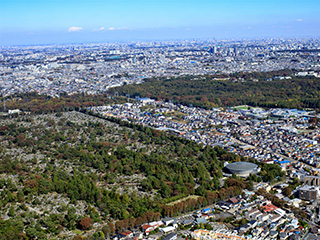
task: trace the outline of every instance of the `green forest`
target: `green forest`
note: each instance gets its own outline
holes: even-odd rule
[[[127,95],[129,94],[133,98],[137,96],[144,97],[150,97],[159,100],[171,101],[188,106],[191,105],[208,109],[215,107],[228,107],[240,105],[246,105],[270,108],[312,108],[316,109],[320,108],[320,81],[314,77],[294,77],[294,71],[287,69],[278,71],[270,72],[238,73],[210,76],[189,76],[177,77],[168,79],[164,78],[156,78],[146,79],[144,83],[128,85],[109,89],[108,93],[102,93],[94,95],[78,94],[71,95],[63,94],[58,98],[30,93],[16,94],[6,99],[6,104],[8,109],[18,109],[33,113],[47,113],[79,110],[86,107],[99,106],[108,104],[123,103],[128,101]],[[291,79],[280,79],[276,77],[291,77]],[[115,93],[119,93],[120,97],[114,97]]]
[[[0,129],[0,186],[1,192],[0,209],[10,217],[8,220],[0,220],[0,239],[45,239],[49,236],[58,236],[63,230],[76,231],[84,231],[91,228],[94,223],[104,223],[103,234],[112,234],[118,231],[138,226],[146,222],[168,216],[174,216],[197,209],[208,204],[240,194],[243,188],[250,188],[253,182],[230,178],[222,187],[219,180],[222,176],[223,161],[244,161],[244,158],[219,148],[204,147],[194,142],[143,126],[129,123],[113,118],[107,120],[89,113],[70,112],[42,115],[25,115],[2,119]],[[168,204],[191,195],[198,196],[173,204]],[[272,176],[282,176],[281,170],[276,168]],[[131,186],[136,186],[137,190],[130,191]],[[86,207],[80,204],[84,202]]]
[[[70,95],[66,94],[62,94],[58,97],[54,97],[45,95],[40,95],[34,91],[29,93],[25,93],[17,94],[4,98],[3,96],[0,101],[5,101],[6,107],[8,109],[19,109],[25,112],[29,112],[35,114],[49,113],[58,112],[73,111],[74,110],[78,111],[83,108],[108,104],[122,103],[126,102],[127,98],[121,97],[114,97],[106,93],[102,94],[91,95],[85,94],[76,94]],[[2,105],[0,110],[4,110]]]
[[[190,76],[165,79],[147,79],[144,83],[136,85],[127,85],[111,89],[111,93],[117,92],[121,95],[131,94],[130,96],[150,97],[159,100],[172,100],[173,102],[189,106],[191,104],[194,106],[206,108],[219,107],[227,107],[241,105],[259,106],[269,108],[279,107],[282,108],[320,108],[320,81],[314,77],[293,77],[290,79],[275,79],[276,76],[291,76],[293,71],[287,70],[267,73],[236,73],[229,76],[225,75],[218,78],[215,76]],[[228,80],[219,80],[221,77],[228,78]]]

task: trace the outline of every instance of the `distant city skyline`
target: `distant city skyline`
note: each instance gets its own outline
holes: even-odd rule
[[[94,0],[90,1],[82,0],[53,0],[49,1],[33,0],[0,0],[0,46],[20,45],[103,42],[117,41],[146,40],[191,39],[215,38],[219,39],[228,38],[292,37],[320,37],[320,18],[319,14],[320,0],[271,0],[267,1],[247,0],[243,1],[235,0],[224,1],[206,0],[193,1],[189,0],[164,0],[160,1],[148,0],[126,0],[112,1]]]

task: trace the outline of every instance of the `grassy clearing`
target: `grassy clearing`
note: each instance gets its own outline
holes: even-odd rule
[[[247,109],[251,106],[245,105],[242,105],[238,106],[232,107],[233,109],[238,110],[249,110]]]
[[[201,196],[194,195],[190,195],[190,196],[185,197],[181,199],[168,203],[165,205],[171,206],[177,204],[177,203],[185,201],[189,199],[197,199]]]
[[[264,109],[260,107],[254,107],[246,105],[241,105],[239,106],[232,107],[232,109],[239,110],[248,110],[249,108],[252,109]]]
[[[80,230],[76,229],[72,231],[74,233],[78,235],[81,235],[82,233]]]

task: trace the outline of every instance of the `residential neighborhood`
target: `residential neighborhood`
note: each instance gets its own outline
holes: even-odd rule
[[[244,40],[240,41],[234,40],[227,41],[223,40],[194,40],[115,43],[35,46],[17,47],[3,47],[0,52],[0,89],[2,89],[2,95],[7,96],[18,93],[35,92],[56,97],[64,93],[70,94],[79,93],[93,94],[107,92],[109,88],[129,84],[138,84],[149,78],[162,77],[166,78],[184,76],[196,76],[195,80],[202,75],[227,74],[238,72],[263,72],[274,71],[288,68],[293,69],[300,69],[296,76],[312,76],[319,77],[320,66],[318,60],[320,43],[318,39],[263,39],[259,40]],[[286,79],[280,75],[278,79]],[[243,79],[237,79],[234,81],[243,81]],[[274,79],[265,79],[269,82]]]
[[[306,223],[307,228],[301,227],[301,221],[296,217],[294,212],[287,207],[283,208],[276,207],[271,201],[262,196],[246,190],[243,195],[225,202],[221,201],[212,206],[191,214],[173,219],[170,227],[160,227],[169,221],[150,223],[142,226],[143,232],[148,235],[148,239],[152,239],[153,235],[149,233],[158,229],[154,239],[174,231],[179,236],[191,237],[195,239],[296,239],[311,239],[318,234],[317,228],[312,223],[320,221],[319,208],[319,179],[318,175],[319,157],[319,130],[313,127],[316,123],[312,122],[317,116],[314,111],[300,111],[293,109],[272,109],[268,110],[243,106],[227,109],[217,109],[207,110],[168,103],[145,98],[137,99],[137,103],[129,103],[121,105],[116,105],[93,107],[88,110],[98,113],[102,116],[119,118],[125,121],[143,124],[160,131],[168,131],[181,137],[196,141],[204,145],[219,146],[228,150],[267,164],[278,164],[286,174],[286,181],[273,185],[258,183],[253,187],[255,191],[263,189],[284,201],[285,205],[304,210],[308,215],[310,223]],[[290,193],[290,197],[284,195],[284,189],[292,185],[289,179],[296,179],[302,183]],[[242,220],[243,224],[229,229],[228,224],[221,224],[221,220],[230,218],[234,220]],[[203,226],[208,223],[216,231],[208,230],[196,230],[194,226]],[[189,223],[191,231],[177,230],[177,226],[184,226]],[[232,175],[224,172],[225,178]],[[221,213],[229,215],[221,217]]]
[[[197,239],[276,239],[316,239],[320,231],[316,226],[311,229],[301,226],[301,222],[295,217],[293,212],[276,207],[268,200],[262,197],[246,190],[243,195],[236,198],[229,199],[228,201],[221,201],[207,208],[196,211],[179,217],[169,218],[143,224],[140,229],[135,229],[117,234],[112,239],[184,239],[188,238]],[[235,222],[239,223],[238,227],[233,227]]]
[[[0,152],[1,156],[0,203],[0,220],[10,238],[47,239],[62,238],[71,239],[131,239],[170,240],[195,239],[199,240],[222,239],[320,239],[320,136],[318,104],[318,91],[312,86],[320,76],[319,54],[320,44],[319,39],[279,39],[252,40],[183,40],[84,44],[39,46],[3,47],[0,52],[0,87],[1,101]],[[143,85],[155,81],[172,88],[174,97],[149,92],[123,90],[114,87]],[[282,99],[275,95],[271,104],[265,90],[274,83],[273,90],[292,81],[294,88]],[[231,105],[247,86],[251,89],[246,94],[247,99],[236,106]],[[226,81],[233,85],[232,89],[243,88],[236,97],[229,98]],[[203,95],[204,83],[219,89],[213,94],[210,89]],[[257,95],[263,95],[264,105],[253,101]],[[302,99],[290,98],[293,93],[302,94]],[[182,92],[177,92],[184,81],[188,83]],[[292,100],[306,104],[291,105]],[[217,94],[224,95],[223,104]],[[303,85],[306,95],[299,84]]]

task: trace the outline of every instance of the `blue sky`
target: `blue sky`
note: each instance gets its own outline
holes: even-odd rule
[[[267,37],[320,37],[320,0],[220,0],[106,0],[0,0],[0,45],[82,42],[141,40],[199,38],[244,38]]]

